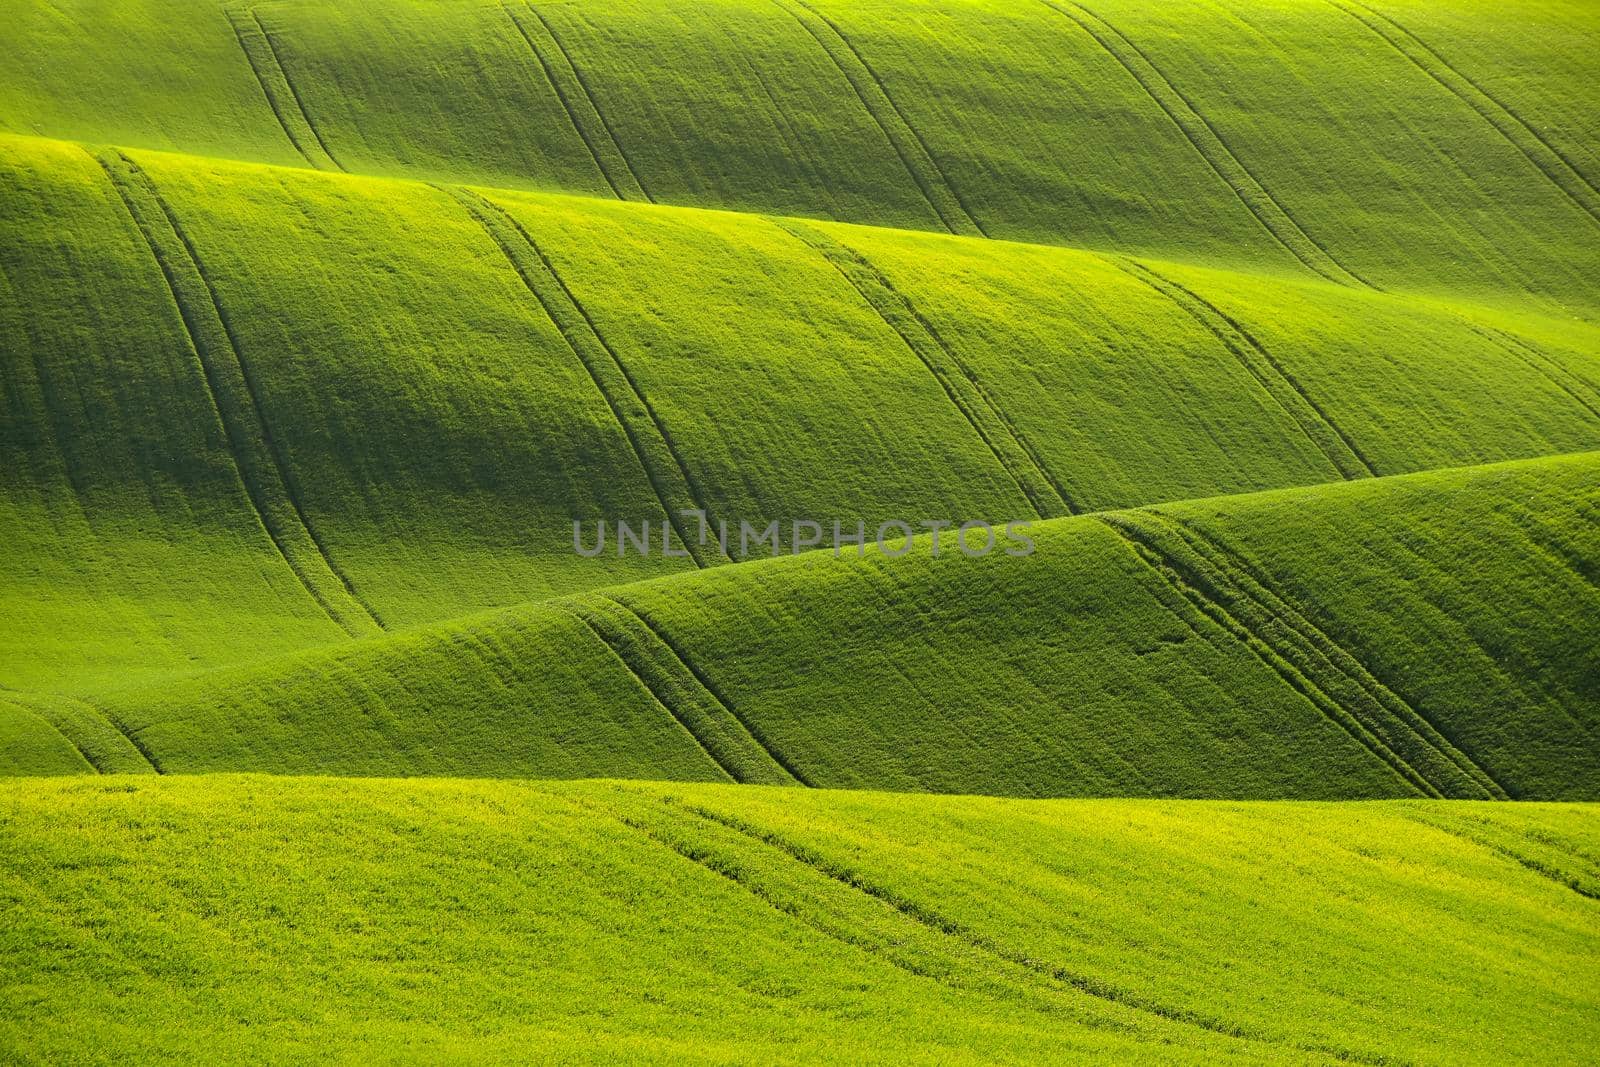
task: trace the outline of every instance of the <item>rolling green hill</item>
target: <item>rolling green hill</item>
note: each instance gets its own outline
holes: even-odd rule
[[[0,309],[7,408],[1,518],[9,545],[0,680],[14,688],[84,694],[138,675],[153,678],[722,561],[714,548],[693,559],[574,556],[571,520],[675,521],[676,538],[694,539],[679,510],[698,508],[734,527],[802,517],[875,527],[888,518],[1025,519],[1586,449],[1600,445],[1600,332],[1569,322],[1050,247],[338,176],[6,137],[0,219],[7,297]]]
[[[1249,1063],[1477,1063],[1504,1057],[1548,1063],[1584,1063],[1596,1013],[1600,825],[1591,807],[1394,803],[1355,805],[1014,801],[714,787],[222,778],[0,786],[0,862],[6,914],[0,1043],[8,1058],[451,1059],[671,1059],[682,1062],[1055,1062],[1100,1059]]]
[[[1600,795],[1600,706],[1593,634],[1600,623],[1600,452],[1574,456],[1058,519],[1037,526],[1034,555],[965,557],[949,539],[936,558],[926,540],[902,558],[821,552],[633,584],[92,697],[158,770],[657,778],[1025,795],[1291,797],[1439,796],[1592,799]],[[91,772],[95,762],[62,743],[47,761],[38,740],[15,756],[14,770]]]
[[[10,0],[0,30],[0,1060],[26,1062],[208,1061],[1587,1063],[1600,1028],[1600,7],[1570,0]],[[971,557],[954,531],[974,519],[1010,534]],[[944,532],[873,546],[894,523]],[[830,552],[834,524],[869,547]],[[621,551],[625,522],[653,551]]]
[[[1390,289],[1449,291],[1592,313],[1600,256],[1599,60],[1573,43],[1600,35],[1600,18],[1591,4],[1522,0],[1512,15],[1482,0],[1368,5],[1357,0],[1282,0],[1264,5],[1142,0],[626,0],[604,4],[387,0],[189,0],[178,18],[159,0],[114,5],[28,0],[15,6],[7,36],[17,58],[0,78],[0,122],[14,132],[355,172],[775,213],[1201,260]]]

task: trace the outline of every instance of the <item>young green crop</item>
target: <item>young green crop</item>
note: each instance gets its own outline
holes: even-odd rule
[[[1146,1059],[1264,1063],[1580,1061],[1597,1038],[1596,815],[1590,806],[1006,801],[703,786],[362,781],[211,777],[164,781],[0,783],[0,876],[8,917],[0,937],[0,1046],[10,1058],[504,1059],[979,1063]]]
[[[571,521],[647,522],[687,539],[681,508],[704,508],[713,520],[858,522],[1029,518],[1593,448],[1600,440],[1600,339],[1584,324],[1048,247],[528,194],[454,189],[5,137],[1,313],[10,422],[4,440],[4,685],[87,695],[103,689],[693,567],[686,558],[575,558]]]
[[[94,697],[163,771],[671,778],[995,794],[1306,798],[1431,796],[1585,800],[1599,795],[1592,634],[1600,614],[1593,577],[1600,550],[1592,522],[1600,454],[1591,454],[1058,519],[1034,527],[1034,555],[965,558],[947,536],[937,559],[926,536],[903,558],[825,551],[611,588],[579,599],[556,599]]]
[[[328,169],[762,212],[1078,246],[1529,306],[1593,316],[1600,230],[1600,163],[1582,118],[1600,108],[1595,50],[1576,46],[1599,32],[1592,4],[1525,0],[1475,15],[1480,4],[1299,0],[1263,5],[1115,0],[781,0],[621,0],[605,4],[290,0],[258,5],[207,0],[116,5],[28,0],[11,12],[4,40],[16,60],[0,72],[0,123],[18,132]]]

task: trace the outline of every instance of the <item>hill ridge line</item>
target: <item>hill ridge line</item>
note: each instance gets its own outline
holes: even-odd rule
[[[256,391],[215,292],[184,230],[148,175],[127,156],[115,150],[97,154],[85,150],[101,169],[150,251],[178,313],[226,439],[247,498],[280,556],[323,611],[352,637],[360,638],[386,628],[373,609],[357,594],[349,578],[340,570],[315,532],[295,492],[286,463],[268,427]],[[210,307],[212,322],[208,323],[184,296],[179,268],[153,230],[164,219],[176,243],[172,251],[184,256],[206,298],[201,307]],[[297,545],[296,529],[304,534],[308,545]],[[155,206],[154,213],[139,201],[147,196]],[[316,573],[319,561],[331,582]],[[254,434],[240,419],[253,424]]]
[[[1221,342],[1297,424],[1305,435],[1346,480],[1378,476],[1378,472],[1351,439],[1268,350],[1245,327],[1206,298],[1142,262],[1129,257],[1095,254],[1152,288],[1188,314]],[[1245,351],[1252,349],[1266,366],[1266,372]]]
[[[570,72],[577,92],[570,92],[547,60],[523,21],[509,4],[502,4],[502,9],[520,35],[550,84],[576,132],[584,143],[599,170],[619,200],[632,200],[623,190],[626,183],[639,199],[654,203],[654,199],[643,186],[625,151],[600,109],[581,73],[545,16],[537,7],[524,1],[520,4],[535,20]],[[593,116],[616,158],[608,164],[587,121],[589,113]],[[572,101],[579,96],[588,107],[582,118]],[[619,185],[618,170],[626,174],[627,180]]]
[[[1268,233],[1307,268],[1336,284],[1378,288],[1344,265],[1306,231],[1236,155],[1210,123],[1132,40],[1093,12],[1072,0],[1039,0],[1045,5],[1078,25],[1134,79]],[[1170,101],[1153,86],[1150,75],[1174,98]],[[1147,74],[1140,71],[1141,64],[1149,69]]]
[[[122,144],[106,146],[118,151],[174,157],[198,163],[213,162],[321,175],[329,179],[343,177],[358,181],[423,186],[443,191],[460,188],[541,200],[574,201],[613,206],[623,203],[637,209],[737,217],[743,219],[789,220],[803,225],[848,227],[918,238],[980,240],[994,244],[1103,257],[1124,256],[1142,262],[1157,262],[1215,272],[1229,276],[1298,285],[1338,285],[1347,292],[1352,286],[1299,272],[1273,270],[1270,265],[1237,259],[1175,259],[1172,248],[1133,252],[1099,246],[993,237],[980,238],[933,230],[846,219],[823,218],[664,201],[630,201],[573,190],[509,186],[488,186],[430,178],[356,171],[337,172],[264,161],[249,157],[217,156],[164,148]],[[1505,294],[1433,292],[1367,287],[1367,295],[1420,302],[1425,307],[1455,310],[1466,307],[1503,315],[1509,311],[1503,303],[1484,303],[1481,297]],[[28,132],[0,131],[0,137],[71,146],[91,154],[100,147],[94,142]],[[1551,311],[1519,309],[1509,313],[1552,319]],[[1587,308],[1566,308],[1566,314],[1590,324]]]
[[[1143,511],[1140,516],[1166,525],[1194,551],[1234,584],[1247,599],[1256,602],[1276,621],[1299,633],[1333,670],[1347,679],[1421,742],[1451,762],[1493,799],[1510,799],[1510,792],[1495,776],[1396,691],[1373,673],[1371,668],[1274,589],[1249,559],[1191,523],[1157,507]],[[1301,666],[1301,671],[1311,677],[1315,663]],[[1326,693],[1330,686],[1318,683]]]
[[[698,568],[727,561],[719,545],[714,551],[699,543],[698,531],[692,538],[686,531],[679,511],[698,511],[709,520],[708,499],[696,482],[663,423],[630,372],[534,239],[514,217],[482,194],[459,186],[434,186],[455,200],[490,238],[586,371],[627,438],[672,528]],[[648,428],[634,425],[641,420],[631,416],[623,401],[631,396],[647,416]],[[663,459],[646,442],[657,439],[668,455]],[[672,498],[693,506],[686,508],[674,506]],[[532,254],[526,257],[518,249],[519,244]]]
[[[987,233],[948,178],[921,137],[889,94],[880,77],[835,23],[802,0],[773,0],[774,4],[789,13],[816,42],[851,87],[863,107],[890,143],[910,176],[947,230],[954,235],[988,237]],[[853,65],[866,75],[865,79],[852,72]],[[873,103],[872,96],[881,97],[884,107]],[[949,194],[949,201],[938,195],[940,188]],[[830,37],[844,50],[829,44]]]
[[[1512,109],[1457,69],[1437,51],[1392,17],[1356,0],[1328,0],[1329,4],[1358,21],[1435,82],[1472,108],[1553,185],[1600,226],[1600,192],[1569,159]],[[1383,22],[1394,28],[1395,36],[1383,31]],[[1571,177],[1563,180],[1562,171]],[[1411,42],[1409,48],[1400,41]]]
[[[1549,460],[1580,457],[1600,457],[1600,449],[1453,467],[1445,467],[1388,475],[1353,482],[1335,481],[1157,502],[1130,508],[1117,508],[1040,520],[1049,525],[1080,521],[1104,522],[1110,517],[1143,514],[1175,506],[1206,501],[1237,500],[1314,492],[1342,492],[1348,487],[1379,485],[1391,481],[1408,481],[1448,473],[1530,465]],[[498,605],[388,631],[375,640],[490,621],[533,608],[552,605],[575,596],[606,596],[611,598],[634,589],[697,581],[701,571],[695,570],[631,580],[591,588],[575,594],[565,594]],[[823,546],[798,555],[755,558],[736,563],[734,569],[787,565],[795,560],[833,551]],[[292,649],[251,663],[257,664],[321,656],[333,649],[351,646],[333,645]],[[223,664],[182,676],[189,681],[249,665]]]
[[[897,335],[939,383],[950,400],[1029,501],[1039,518],[1048,518],[1080,511],[1022,433],[983,387],[975,374],[918,310],[863,253],[806,224],[768,216],[775,225],[821,256],[855,291],[866,305]],[[965,386],[975,398],[962,399],[957,382]],[[942,365],[948,359],[949,371]]]

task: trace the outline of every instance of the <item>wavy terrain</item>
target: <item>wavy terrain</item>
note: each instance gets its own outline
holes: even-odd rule
[[[544,1059],[721,1062],[1585,1062],[1600,1039],[1594,943],[1600,879],[1600,8],[1570,0],[141,0],[13,0],[0,23],[0,1006],[0,1058],[25,1062]],[[997,539],[975,554],[958,530],[981,520]]]
[[[98,1056],[249,1059],[482,1058],[667,1058],[680,1061],[1053,1062],[1099,1059],[1250,1063],[1479,1063],[1513,1049],[1528,1062],[1584,1063],[1596,1009],[1600,826],[1587,806],[1398,803],[1349,805],[997,800],[702,786],[383,781],[209,777],[156,782],[0,784],[0,864],[29,876],[7,879],[0,1047],[22,1058],[79,1057],[91,1028]]]

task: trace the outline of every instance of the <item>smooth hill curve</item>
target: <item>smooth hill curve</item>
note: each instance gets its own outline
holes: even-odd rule
[[[885,519],[1024,519],[1590,449],[1600,445],[1600,335],[1580,324],[1080,251],[889,230],[352,177],[23,138],[0,138],[0,332],[5,344],[4,533],[0,684],[81,695],[125,684],[720,562],[712,549],[695,558],[575,557],[572,519],[666,523],[680,544],[698,524],[677,514],[697,507],[732,526],[804,519],[874,527]]]
[[[1590,454],[1053,520],[1036,527],[1034,555],[964,558],[947,539],[938,559],[925,541],[902,559],[817,553],[629,585],[95,698],[164,771],[254,770],[295,773],[646,777],[1001,794],[1348,798],[1402,796],[1592,799],[1600,795],[1600,676],[1590,635],[1600,619],[1600,454]]]
[[[403,1048],[415,1058],[526,1059],[531,1048],[563,1061],[670,1057],[683,1062],[1041,1063],[1102,1060],[1248,1064],[1473,1064],[1503,1058],[1506,1048],[1539,1063],[1582,1063],[1596,1036],[1600,823],[1590,806],[1392,803],[1355,805],[1000,800],[699,786],[278,779],[226,776],[164,781],[0,783],[0,869],[27,875],[2,953],[12,983],[0,988],[0,1049],[71,1060],[85,1055],[369,1059]]]
[[[1097,248],[1335,280],[1356,287],[1433,291],[1595,315],[1593,277],[1600,273],[1600,171],[1590,117],[1600,110],[1596,51],[1567,46],[1600,35],[1594,6],[1577,2],[1426,5],[1399,0],[1297,0],[1265,6],[1228,0],[1196,9],[1152,0],[896,0],[629,0],[604,4],[293,0],[143,0],[110,8],[84,0],[14,3],[5,39],[15,59],[0,72],[0,130],[316,168],[799,216]]]

